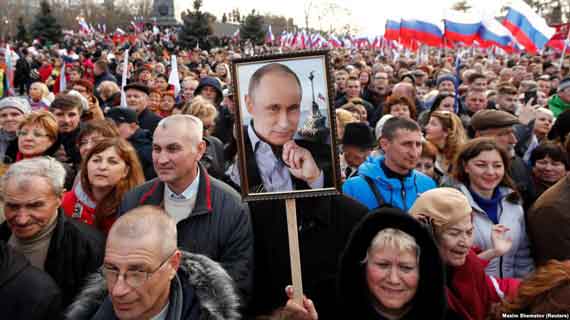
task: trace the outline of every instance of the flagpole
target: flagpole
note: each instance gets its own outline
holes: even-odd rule
[[[564,41],[564,46],[561,57],[560,61],[559,68],[563,68],[562,67],[564,60],[566,52],[567,49],[570,36],[570,29],[569,27],[569,31],[567,36],[565,40]]]

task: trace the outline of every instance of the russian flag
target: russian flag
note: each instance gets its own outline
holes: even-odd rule
[[[466,44],[472,44],[474,40],[478,37],[479,30],[481,27],[481,19],[478,15],[468,12],[464,12],[449,10],[446,14],[444,19],[445,31],[444,35],[448,40],[453,41],[462,42]]]
[[[509,29],[518,42],[523,45],[528,52],[533,53],[543,49],[546,44],[555,33],[555,29],[548,26],[545,20],[541,17],[528,5],[521,0],[511,0],[511,2],[508,6],[508,12],[503,22],[506,28]]]
[[[442,40],[443,35],[442,28],[435,22],[431,22],[427,19],[412,19],[408,20],[402,19],[400,27],[400,37],[402,38],[413,39],[430,46],[438,47],[442,45],[443,41]]]
[[[481,23],[481,27],[479,31],[479,43],[484,47],[489,47],[493,45],[503,48],[507,48],[511,47],[513,41],[513,37],[511,33],[505,26],[500,23],[494,18],[484,19]]]
[[[333,34],[334,35],[331,35],[328,41],[329,44],[334,48],[339,48],[343,46],[342,42]]]
[[[386,23],[384,38],[388,40],[391,40],[398,41],[400,37],[400,21],[397,21],[388,19]]]

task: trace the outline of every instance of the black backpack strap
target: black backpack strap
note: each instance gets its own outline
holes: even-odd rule
[[[378,204],[377,208],[383,207],[385,204],[385,202],[383,198],[373,180],[369,176],[361,175],[367,183],[368,184],[376,199]]]

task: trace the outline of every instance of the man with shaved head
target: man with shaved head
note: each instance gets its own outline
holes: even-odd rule
[[[158,177],[132,190],[125,195],[119,210],[120,216],[132,209],[142,205],[162,206],[176,223],[178,231],[178,246],[188,252],[203,254],[222,264],[236,283],[242,297],[247,298],[252,286],[253,248],[253,237],[248,206],[242,202],[238,193],[226,184],[210,176],[207,171],[199,162],[205,151],[206,145],[203,139],[203,125],[199,119],[190,115],[174,115],[161,120],[154,132],[152,158],[155,171]]]
[[[150,319],[191,320],[208,318],[215,315],[224,319],[239,319],[238,311],[239,299],[233,287],[231,278],[221,266],[205,256],[179,250],[177,244],[177,231],[176,222],[160,208],[151,206],[143,206],[132,210],[122,216],[115,222],[108,235],[102,272],[92,277],[86,287],[69,309],[66,316],[70,319],[97,319],[144,320]]]

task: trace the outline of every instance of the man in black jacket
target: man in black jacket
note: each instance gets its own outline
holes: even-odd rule
[[[133,83],[125,86],[124,89],[126,97],[126,102],[128,107],[136,112],[138,124],[142,129],[148,130],[153,133],[162,117],[159,116],[147,108],[148,105],[150,89],[146,85],[139,83]]]
[[[242,203],[238,193],[222,182],[210,176],[204,167],[198,163],[205,151],[206,145],[202,138],[203,129],[201,121],[196,117],[188,115],[173,115],[162,120],[158,126],[153,138],[153,164],[158,177],[136,188],[125,195],[119,209],[120,216],[133,208],[143,205],[160,205],[177,222],[178,238],[178,246],[184,250],[205,255],[219,263],[228,271],[245,303],[251,291],[252,285],[253,251],[253,234],[247,205]]]
[[[67,218],[59,208],[63,191],[65,171],[63,167],[57,160],[50,158],[33,158],[20,161],[12,165],[0,180],[0,186],[3,191],[2,195],[6,220],[0,227],[0,240],[7,241],[10,246],[25,256],[33,266],[45,271],[54,279],[62,293],[62,306],[66,307],[82,287],[87,276],[101,266],[103,257],[104,245],[104,237],[96,230],[86,225]]]
[[[4,242],[0,240],[0,309],[4,318],[14,320],[45,320],[57,317],[61,310],[61,298],[60,291],[56,284],[50,276],[38,269],[30,265],[29,261],[21,254],[13,250]]]
[[[146,180],[150,180],[156,177],[152,161],[152,136],[149,131],[140,128],[137,123],[136,112],[127,108],[112,108],[107,112],[106,117],[114,121],[119,131],[120,136],[130,142],[136,151],[144,173]]]

